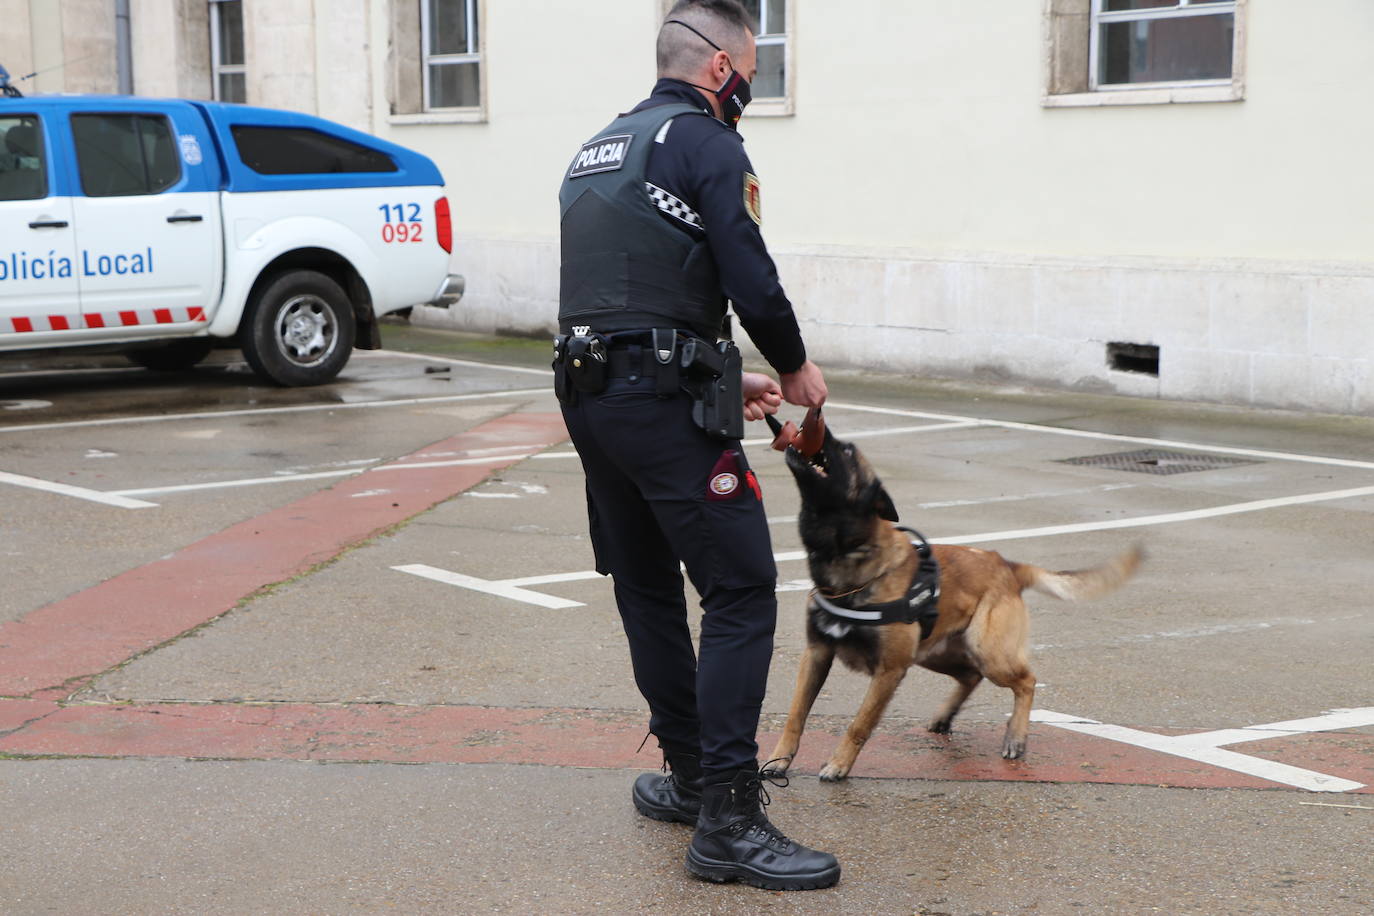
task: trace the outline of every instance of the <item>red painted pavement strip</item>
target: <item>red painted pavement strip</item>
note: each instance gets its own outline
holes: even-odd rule
[[[262,587],[300,574],[346,549],[473,486],[493,472],[520,460],[507,458],[477,464],[387,472],[389,466],[444,459],[469,450],[497,448],[531,452],[560,442],[568,435],[558,413],[519,413],[500,417],[402,458],[205,538],[166,557],[120,575],[0,627],[0,696],[27,696],[103,670],[220,615]]]
[[[0,700],[0,734],[17,729],[30,722],[57,711],[60,707],[56,701],[44,700]]]
[[[135,706],[78,705],[64,708],[0,740],[0,754],[352,761],[403,763],[490,763],[611,768],[654,768],[659,763],[654,749],[636,753],[645,730],[643,713],[553,708],[413,707],[378,705],[327,706],[307,704],[154,704]],[[973,724],[950,737],[936,736],[915,725],[899,725],[875,735],[860,755],[854,777],[1156,785],[1193,788],[1289,788],[1261,779],[1110,741],[1042,726],[1033,728],[1028,759],[1011,763],[1000,758],[1001,725]],[[1268,740],[1266,757],[1366,784],[1361,793],[1374,792],[1374,736],[1346,731]],[[842,717],[814,717],[793,772],[814,777],[849,722]],[[774,735],[760,738],[763,753],[771,750]]]

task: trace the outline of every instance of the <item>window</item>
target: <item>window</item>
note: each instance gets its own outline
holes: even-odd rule
[[[1250,0],[1044,0],[1044,107],[1067,107],[1239,101],[1245,98],[1245,22]]]
[[[141,195],[158,193],[175,185],[181,177],[180,156],[168,120],[163,116],[130,114],[73,114],[71,122],[82,186],[86,196],[97,197]]]
[[[233,125],[230,130],[242,161],[255,172],[268,175],[379,172],[396,172],[397,167],[392,159],[384,153],[344,139],[306,128],[286,128]]]
[[[220,101],[242,103],[246,101],[246,78],[245,69],[243,7],[242,0],[210,0],[210,20],[213,98]]]
[[[11,201],[40,199],[47,196],[47,181],[42,130],[38,118],[30,115],[0,116],[0,201]]]
[[[478,0],[421,0],[421,38],[423,53],[422,73],[424,106],[425,110],[462,109],[478,108],[482,105],[481,84],[481,59],[479,39]]]
[[[1089,67],[1090,89],[1188,84],[1192,85],[1225,84],[1232,80],[1236,3],[1232,0],[1094,0]]]
[[[787,77],[787,61],[788,55],[787,0],[744,0],[743,5],[759,25],[756,41],[757,49],[757,75],[751,86],[753,99],[784,99],[789,95]]]

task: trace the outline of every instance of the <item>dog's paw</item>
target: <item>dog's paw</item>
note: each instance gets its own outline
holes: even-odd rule
[[[819,771],[819,779],[823,782],[837,782],[845,779],[849,771],[849,767],[842,767],[832,762],[827,764]]]
[[[928,726],[928,731],[935,734],[949,734],[951,731],[952,719],[942,719],[931,722]]]
[[[1002,752],[1002,757],[1009,760],[1019,759],[1024,756],[1026,748],[1026,740],[1017,740],[1008,738],[1004,744]]]

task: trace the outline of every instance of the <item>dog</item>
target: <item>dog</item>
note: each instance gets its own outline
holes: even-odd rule
[[[809,712],[837,656],[848,668],[869,674],[871,681],[854,721],[818,777],[825,782],[846,778],[907,671],[914,664],[952,677],[958,684],[928,729],[944,735],[967,698],[985,678],[1014,692],[1014,710],[1004,734],[1002,757],[1015,760],[1024,756],[1036,681],[1027,661],[1028,613],[1021,593],[1028,588],[1066,601],[1100,597],[1122,586],[1135,572],[1145,556],[1138,545],[1094,569],[1058,572],[1007,560],[995,552],[969,547],[935,544],[926,549],[938,563],[940,577],[924,621],[867,625],[827,611],[821,600],[843,598],[849,607],[884,605],[914,592],[922,557],[917,545],[897,523],[899,513],[869,462],[853,444],[834,437],[817,412],[809,413],[801,433],[780,434],[774,445],[781,450],[802,494],[799,527],[815,589],[807,605],[806,643],[784,731],[765,770],[776,777],[785,774],[796,754]]]

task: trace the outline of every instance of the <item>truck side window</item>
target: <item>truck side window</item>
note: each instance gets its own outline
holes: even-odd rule
[[[267,175],[344,173],[349,172],[396,172],[397,167],[393,160],[383,152],[308,128],[271,127],[233,125],[231,131],[241,159],[252,171]]]
[[[163,116],[134,114],[73,114],[71,120],[82,187],[87,196],[98,197],[155,194],[170,188],[180,180],[181,169],[177,146],[167,119]]]
[[[37,117],[28,115],[0,117],[0,201],[10,201],[40,199],[47,196],[47,171],[43,148],[42,131]]]

